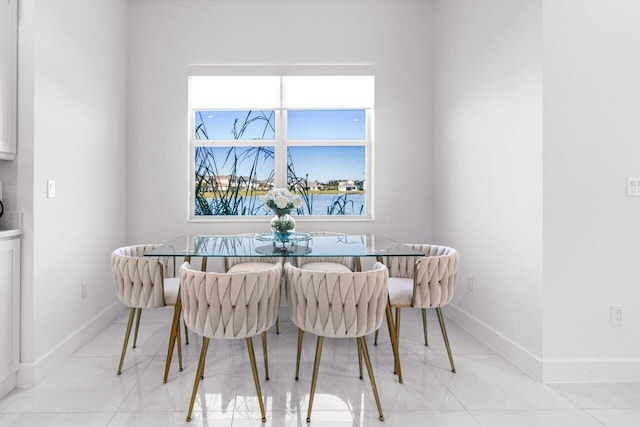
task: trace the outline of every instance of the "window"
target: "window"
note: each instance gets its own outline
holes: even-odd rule
[[[344,75],[335,67],[330,67],[331,74],[326,73],[328,67],[296,74],[300,67],[290,70],[255,67],[232,67],[233,74],[228,67],[205,67],[189,76],[190,136],[190,168],[189,172],[190,216],[192,220],[218,219],[231,216],[248,218],[269,215],[259,197],[273,187],[286,187],[303,198],[303,206],[293,212],[300,218],[371,218],[371,173],[374,78],[369,67],[354,73],[351,66]]]

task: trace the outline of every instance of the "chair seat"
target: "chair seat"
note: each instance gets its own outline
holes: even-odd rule
[[[180,287],[180,278],[164,278],[164,292],[165,304],[173,307],[176,303]]]
[[[274,265],[273,263],[259,262],[249,262],[245,263],[241,263],[237,264],[228,269],[227,273],[241,273],[252,272],[263,271],[271,269]]]
[[[305,270],[325,272],[350,273],[353,271],[343,264],[328,262],[310,262],[312,263],[307,263],[301,266],[301,269]]]
[[[413,297],[414,284],[413,279],[405,278],[398,278],[390,277],[388,281],[389,295],[389,301],[392,306],[411,306]]]

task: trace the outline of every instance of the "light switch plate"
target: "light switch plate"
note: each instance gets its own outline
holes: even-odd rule
[[[47,180],[47,198],[55,198],[56,189],[55,184],[55,180],[50,180]]]

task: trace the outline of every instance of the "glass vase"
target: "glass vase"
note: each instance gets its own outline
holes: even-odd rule
[[[295,221],[288,211],[280,214],[276,213],[270,222],[272,231],[276,239],[281,242],[288,242],[290,237],[295,230]]]

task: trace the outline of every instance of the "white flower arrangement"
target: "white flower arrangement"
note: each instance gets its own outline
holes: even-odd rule
[[[303,204],[301,196],[292,193],[288,190],[283,188],[275,188],[270,190],[260,198],[264,204],[264,208],[268,213],[271,209],[278,215],[289,214],[295,207],[296,209],[301,208]]]

